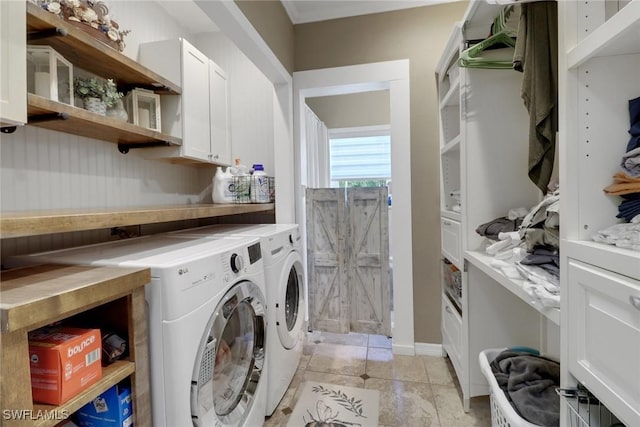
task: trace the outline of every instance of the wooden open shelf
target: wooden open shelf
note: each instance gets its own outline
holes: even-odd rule
[[[67,411],[68,414],[72,414],[82,408],[86,403],[90,402],[98,396],[113,386],[131,375],[135,372],[135,363],[124,361],[116,361],[113,364],[103,368],[102,377],[99,381],[68,401],[59,406],[43,404],[33,404],[34,413],[43,413],[57,411]],[[47,420],[43,418],[33,421],[33,427],[43,427],[54,426],[61,420]]]
[[[59,29],[67,32],[66,36],[55,36],[34,40],[28,40],[28,44],[50,45],[75,66],[104,77],[113,79],[120,86],[135,86],[148,88],[160,93],[180,94],[181,88],[177,85],[134,61],[113,48],[103,43],[85,32],[62,19],[30,2],[27,2],[27,34]],[[108,69],[108,75],[104,74]]]
[[[150,403],[148,353],[147,318],[144,290],[145,285],[150,286],[151,277],[149,268],[138,268],[50,265],[39,265],[3,271],[0,277],[0,289],[2,296],[0,303],[0,361],[2,409],[22,414],[12,419],[3,419],[3,426],[52,426],[61,421],[60,417],[68,416],[114,385],[127,378],[131,379],[133,401],[136,418],[135,426],[150,426]],[[102,369],[102,378],[95,384],[85,389],[62,405],[33,404],[30,380],[30,367],[28,343],[28,331],[93,310],[106,308],[125,323],[128,333],[129,360],[118,361]]]
[[[0,238],[13,238],[67,232],[90,230],[114,227],[175,221],[221,216],[272,211],[276,208],[274,203],[267,204],[212,204],[190,205],[172,205],[130,208],[121,208],[96,210],[88,210],[74,209],[55,211],[16,212],[3,212],[0,221]]]
[[[86,110],[55,101],[29,93],[27,99],[29,125],[41,127],[52,130],[116,143],[140,145],[151,144],[181,145],[182,139],[178,138],[109,117],[100,115]],[[57,114],[62,114],[66,116],[65,120],[53,117]],[[38,120],[45,116],[46,120]]]

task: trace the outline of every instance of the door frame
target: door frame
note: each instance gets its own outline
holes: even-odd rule
[[[299,225],[304,244],[303,249],[304,266],[307,260],[306,235],[305,189],[307,184],[306,175],[306,146],[304,108],[306,98],[382,90],[390,90],[391,157],[393,198],[393,213],[390,224],[390,245],[393,262],[394,307],[404,307],[394,311],[392,349],[395,354],[415,355],[414,333],[411,205],[410,106],[410,65],[408,59],[390,61],[296,72],[293,75],[293,112],[295,159],[294,191],[296,207],[296,221]]]

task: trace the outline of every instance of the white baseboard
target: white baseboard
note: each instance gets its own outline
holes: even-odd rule
[[[419,343],[415,343],[415,355],[423,355],[439,357],[443,357],[443,349],[441,344]]]
[[[401,345],[393,343],[392,344],[392,350],[393,354],[402,355],[413,356],[416,354],[415,349],[413,345]]]

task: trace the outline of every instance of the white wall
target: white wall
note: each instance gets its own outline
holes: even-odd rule
[[[229,86],[232,152],[232,158],[239,158],[243,164],[250,166],[255,163],[262,163],[267,174],[274,174],[274,127],[273,104],[273,85],[255,65],[223,34],[219,32],[194,35],[190,40],[194,46],[218,65],[227,73]]]

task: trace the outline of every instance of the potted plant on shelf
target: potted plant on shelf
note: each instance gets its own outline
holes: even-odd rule
[[[83,100],[84,108],[89,111],[102,115],[105,115],[108,107],[112,107],[123,97],[123,93],[119,92],[115,84],[112,79],[103,80],[95,77],[74,77],[74,93]]]

